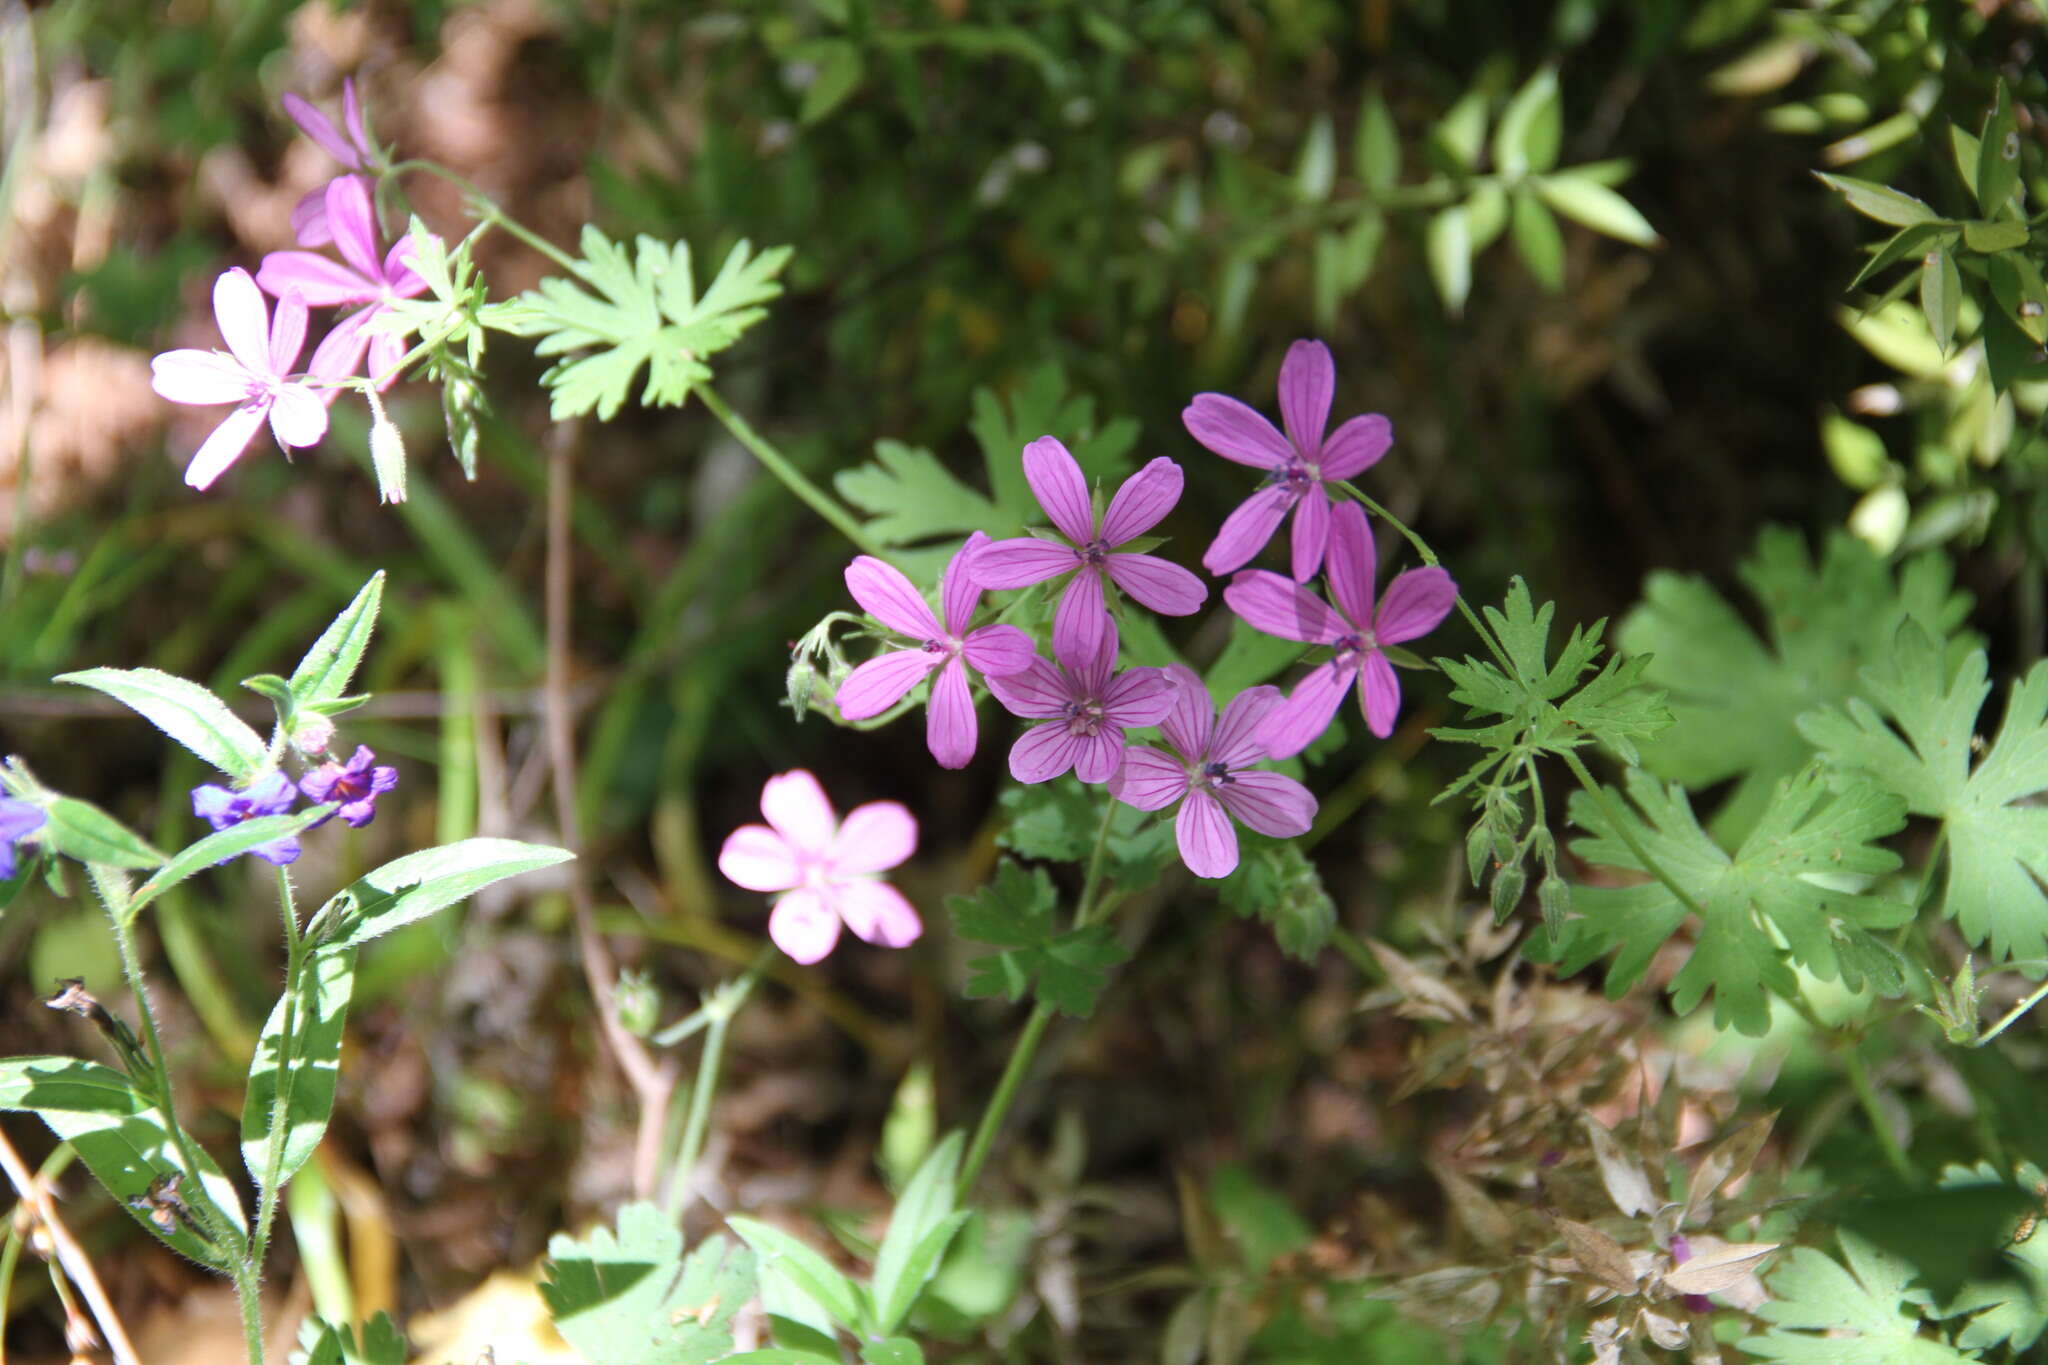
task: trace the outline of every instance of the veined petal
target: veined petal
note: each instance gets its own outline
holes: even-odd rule
[[[844,572],[845,582],[850,592],[863,609],[889,627],[920,640],[935,640],[943,635],[937,619],[913,584],[900,570],[878,558],[861,554],[853,560]]]
[[[1379,414],[1366,414],[1348,419],[1323,444],[1318,464],[1324,480],[1349,480],[1379,461],[1390,447],[1393,439],[1390,420]]]
[[[256,276],[257,284],[274,296],[281,297],[295,289],[311,307],[331,307],[372,300],[379,296],[378,286],[343,265],[311,251],[278,251],[266,254]]]
[[[1361,627],[1372,622],[1376,575],[1376,546],[1366,513],[1360,504],[1347,501],[1333,512],[1325,571],[1330,594],[1337,607]]]
[[[1284,701],[1282,692],[1273,685],[1259,685],[1245,690],[1230,700],[1203,755],[1209,760],[1223,763],[1229,769],[1241,768],[1266,757],[1266,748],[1259,738],[1259,731],[1265,722]]]
[[[944,655],[919,649],[888,651],[860,664],[842,682],[834,697],[834,703],[846,719],[855,721],[869,719],[887,710],[919,683],[931,670],[945,659]]]
[[[1238,573],[1222,594],[1226,603],[1235,614],[1260,631],[1278,637],[1310,643],[1332,643],[1348,632],[1347,624],[1320,598],[1282,575],[1265,570],[1250,570]]]
[[[1197,761],[1208,751],[1215,722],[1215,706],[1205,683],[1187,665],[1175,663],[1164,670],[1164,675],[1174,694],[1171,708],[1159,722],[1164,739],[1188,761]]]
[[[1100,572],[1090,566],[1075,574],[1064,590],[1055,610],[1052,633],[1053,654],[1072,673],[1098,656],[1103,640],[1116,629],[1105,605]]]
[[[343,101],[344,119],[349,136],[355,150],[366,157],[372,149],[366,130],[362,109],[353,76],[344,78],[343,89]]]
[[[1025,669],[1011,675],[989,675],[986,680],[991,691],[1011,714],[1026,718],[1041,719],[1064,716],[1066,705],[1074,696],[1071,683],[1051,662],[1034,656]]]
[[[981,550],[973,560],[970,573],[976,584],[985,589],[1019,588],[1040,582],[1076,568],[1083,561],[1072,547],[1031,537],[1020,537],[991,543]]]
[[[779,892],[801,885],[803,873],[793,851],[781,835],[764,825],[750,824],[735,829],[724,841],[718,859],[719,870],[728,880],[745,889],[760,892]]]
[[[1301,584],[1314,578],[1323,565],[1330,534],[1330,504],[1320,488],[1312,488],[1295,503],[1291,528],[1291,569],[1293,578]]]
[[[1271,758],[1289,758],[1307,748],[1326,730],[1358,670],[1357,660],[1333,660],[1318,666],[1298,684],[1293,694],[1270,712],[1255,734]]]
[[[293,231],[293,239],[300,247],[312,248],[330,244],[332,240],[331,229],[327,222],[325,204],[325,185],[303,195],[291,212],[289,220]]]
[[[205,490],[242,454],[268,414],[270,404],[266,402],[246,403],[236,408],[224,418],[195,454],[185,473],[185,483],[196,489]]]
[[[1316,340],[1297,340],[1290,347],[1279,374],[1279,399],[1286,430],[1295,447],[1308,459],[1314,460],[1320,450],[1334,393],[1335,376],[1333,359],[1327,345]]]
[[[986,533],[975,530],[951,558],[941,578],[940,597],[946,634],[961,636],[970,625],[983,588],[972,573],[974,560],[991,542]]]
[[[1007,676],[1028,668],[1035,657],[1034,641],[1018,627],[1004,624],[983,626],[971,632],[963,640],[963,652],[967,662],[980,672],[991,677]]]
[[[1131,728],[1158,724],[1171,712],[1180,693],[1167,679],[1161,670],[1154,668],[1132,668],[1115,677],[1101,695],[1106,720],[1117,725]]]
[[[858,879],[833,884],[831,896],[841,917],[856,936],[873,945],[889,948],[904,948],[921,935],[922,923],[916,909],[892,884],[876,880]]]
[[[1313,822],[1318,803],[1304,785],[1282,774],[1260,770],[1249,770],[1236,773],[1214,793],[1230,815],[1253,830],[1274,837],[1292,837],[1307,833]]]
[[[1206,790],[1196,787],[1190,789],[1181,804],[1175,821],[1178,846],[1185,864],[1194,875],[1206,878],[1219,878],[1234,870],[1238,862],[1238,841],[1228,816],[1216,799]]]
[[[1393,580],[1380,604],[1374,626],[1375,635],[1381,643],[1398,643],[1419,637],[1434,629],[1449,614],[1456,602],[1457,588],[1449,573],[1438,566],[1407,570]]]
[[[399,378],[399,366],[409,348],[404,337],[396,333],[382,330],[370,331],[367,327],[367,321],[388,312],[384,306],[378,305],[365,310],[366,318],[366,333],[369,337],[369,363],[367,372],[380,392],[388,390]]]
[[[152,389],[167,400],[183,404],[206,405],[243,402],[251,388],[251,375],[236,359],[218,352],[184,348],[156,355],[152,361]]]
[[[336,380],[353,375],[360,367],[371,338],[365,328],[374,310],[364,309],[341,319],[317,345],[306,370],[311,377],[321,380]],[[325,388],[323,398],[330,404],[342,393],[339,388]]]
[[[1399,710],[1400,692],[1398,680],[1390,663],[1380,650],[1371,650],[1364,658],[1358,686],[1361,709],[1373,734],[1383,739],[1391,734]]]
[[[272,431],[279,444],[289,448],[306,447],[318,444],[324,437],[328,424],[327,410],[319,395],[302,383],[281,384],[274,393],[269,415]]]
[[[1263,550],[1296,498],[1296,493],[1285,485],[1275,484],[1259,488],[1228,515],[1201,561],[1210,574],[1221,576],[1242,567]]]
[[[351,267],[367,280],[381,280],[382,272],[376,220],[368,185],[361,176],[340,176],[329,183],[325,197],[328,222],[335,246]]]
[[[305,298],[296,290],[287,290],[280,297],[273,316],[269,337],[269,355],[272,373],[280,376],[290,373],[303,347],[307,328],[308,310]]]
[[[1233,462],[1268,470],[1284,464],[1295,454],[1285,438],[1263,415],[1235,398],[1215,393],[1205,393],[1195,396],[1183,413],[1183,423],[1190,435],[1209,450]]]
[[[1030,727],[1014,744],[1009,757],[1009,770],[1017,781],[1028,784],[1046,781],[1067,771],[1073,766],[1080,746],[1079,737],[1071,734],[1063,721],[1053,720]]]
[[[934,682],[927,704],[927,747],[942,768],[961,769],[971,760],[978,742],[977,720],[963,662],[955,657],[947,659]]]
[[[1107,783],[1118,773],[1125,747],[1122,729],[1103,723],[1093,735],[1078,735],[1073,767],[1075,775],[1081,782],[1089,784]]]
[[[386,252],[382,265],[383,278],[392,293],[402,298],[410,298],[426,292],[427,284],[414,267],[417,256],[417,244],[409,233],[399,237]]]
[[[1111,579],[1135,600],[1154,611],[1164,615],[1183,616],[1195,613],[1207,599],[1207,587],[1196,575],[1182,567],[1150,554],[1115,553],[1107,557],[1106,568]]]
[[[764,785],[761,808],[766,820],[801,854],[822,856],[829,850],[837,831],[836,814],[816,778],[807,770],[797,769],[770,778]]]
[[[823,959],[835,945],[841,929],[841,916],[816,892],[806,887],[790,891],[778,900],[770,917],[768,929],[771,940],[786,954],[799,963],[808,965]]]
[[[268,314],[261,291],[245,268],[235,267],[218,276],[214,287],[213,302],[217,325],[232,354],[253,374],[260,375],[275,373],[269,357],[270,326]]]
[[[1117,546],[1148,532],[1172,510],[1183,492],[1184,475],[1177,463],[1167,457],[1156,457],[1121,485],[1104,514],[1101,537],[1106,545]]]
[[[355,168],[358,163],[358,154],[327,116],[295,93],[286,93],[281,100],[286,113],[304,134],[345,165]]]
[[[1029,443],[1024,449],[1022,460],[1027,482],[1055,527],[1078,546],[1094,538],[1095,531],[1092,505],[1087,482],[1078,464],[1064,445],[1054,437],[1046,436]]]
[[[830,866],[834,874],[860,874],[884,871],[900,865],[915,852],[918,839],[918,822],[905,806],[895,800],[864,803],[850,811],[831,845]]]
[[[1109,781],[1109,791],[1117,799],[1138,809],[1150,811],[1162,809],[1180,799],[1189,789],[1189,776],[1182,762],[1151,746],[1130,746],[1124,750],[1121,768]]]

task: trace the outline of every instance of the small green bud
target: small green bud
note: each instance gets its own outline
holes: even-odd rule
[[[618,1022],[630,1034],[643,1038],[652,1034],[657,1026],[663,1003],[660,992],[647,973],[634,969],[626,969],[621,972],[613,991],[613,1008]]]

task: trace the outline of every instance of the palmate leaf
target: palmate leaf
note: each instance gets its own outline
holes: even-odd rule
[[[1839,1239],[1846,1260],[1838,1262],[1816,1248],[1798,1247],[1768,1278],[1773,1299],[1755,1311],[1774,1326],[1767,1334],[1742,1339],[1740,1349],[1758,1358],[1804,1365],[1959,1365],[1977,1358],[1922,1332],[1923,1319],[1930,1315],[1928,1291],[1911,1286],[1912,1268],[1851,1232],[1842,1232]]]
[[[714,1235],[684,1259],[682,1234],[657,1206],[642,1201],[620,1209],[616,1234],[602,1227],[580,1241],[560,1233],[551,1239],[540,1292],[560,1333],[591,1365],[707,1365],[732,1353],[731,1318],[755,1292],[754,1253]]]
[[[1021,865],[1005,857],[991,883],[973,895],[954,895],[946,901],[957,931],[963,937],[997,948],[997,952],[971,960],[967,994],[974,997],[999,995],[1014,1001],[1031,992],[1043,1003],[1077,1018],[1091,1015],[1110,969],[1128,958],[1129,952],[1105,924],[1060,932],[1055,923],[1056,895],[1050,879],[1042,867],[1027,873]]]
[[[1629,804],[1579,791],[1570,802],[1572,820],[1590,836],[1574,842],[1572,850],[1589,863],[1636,872],[1650,871],[1622,838],[1619,822],[1698,906],[1703,921],[1691,954],[1670,985],[1674,1010],[1687,1013],[1713,992],[1716,1023],[1759,1036],[1769,1027],[1768,995],[1791,996],[1799,987],[1791,962],[1855,987],[1867,980],[1888,991],[1903,988],[1903,977],[1887,947],[1865,931],[1904,924],[1912,907],[1875,896],[1832,889],[1819,878],[1869,877],[1895,870],[1901,859],[1873,843],[1903,827],[1904,801],[1866,782],[1831,794],[1816,767],[1784,782],[1732,859],[1700,827],[1681,787],[1663,785],[1635,769],[1629,774]],[[1549,957],[1570,973],[1612,953],[1608,992],[1618,996],[1642,977],[1652,958],[1692,912],[1662,881],[1627,886],[1577,886],[1573,895],[1581,916],[1568,921],[1555,941],[1534,940],[1530,955]]]
[[[1996,958],[2037,958],[2048,950],[2048,806],[2022,804],[2048,788],[2048,662],[2040,662],[2012,689],[1997,739],[1973,766],[1977,716],[1990,690],[1984,651],[1972,651],[1950,677],[1943,646],[1917,623],[1899,629],[1894,648],[1859,675],[1866,700],[1850,698],[1846,711],[1829,708],[1801,718],[1800,731],[1835,768],[1864,777],[1903,798],[1909,812],[1942,820],[1948,843],[1948,872],[1944,908],[1974,945],[1988,940]]]

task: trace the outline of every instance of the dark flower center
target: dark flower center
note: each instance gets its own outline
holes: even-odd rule
[[[1234,780],[1227,766],[1222,761],[1212,761],[1202,766],[1196,780],[1201,784],[1213,789],[1231,784]]]
[[[352,802],[358,800],[371,793],[372,779],[370,771],[354,772],[345,770],[335,778],[330,798],[344,802]]]
[[[1069,734],[1094,736],[1105,719],[1105,708],[1099,700],[1087,699],[1076,701],[1069,700],[1063,707]]]
[[[1297,457],[1269,470],[1267,483],[1283,485],[1298,496],[1311,491],[1321,478],[1316,467]]]
[[[1084,563],[1099,567],[1105,564],[1110,549],[1100,537],[1088,542],[1079,548],[1079,554]]]
[[[1360,631],[1344,635],[1334,642],[1336,660],[1340,662],[1347,661],[1377,648],[1377,642],[1374,633],[1370,631]]]

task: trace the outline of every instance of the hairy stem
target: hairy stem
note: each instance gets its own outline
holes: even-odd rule
[[[738,416],[708,384],[699,384],[694,391],[714,417],[788,489],[864,553],[878,557],[883,555],[882,548],[873,542],[848,512],[807,478],[774,446],[759,435],[745,420]]]
[[[278,1078],[272,1100],[266,1158],[259,1195],[257,1221],[246,1258],[259,1275],[264,1260],[282,1182],[290,1098],[297,1069],[290,1063],[297,1026],[297,996],[305,958],[304,940],[299,932],[294,891],[286,867],[276,867],[279,890],[279,906],[286,944],[287,955],[278,1056]]]
[[[731,1022],[771,962],[775,949],[769,943],[741,976],[717,989],[705,1000],[702,1011],[707,1027],[684,1128],[670,1172],[665,1205],[672,1220],[680,1218],[688,1206],[692,1174],[702,1156],[713,1100],[719,1084],[723,1055]]]

